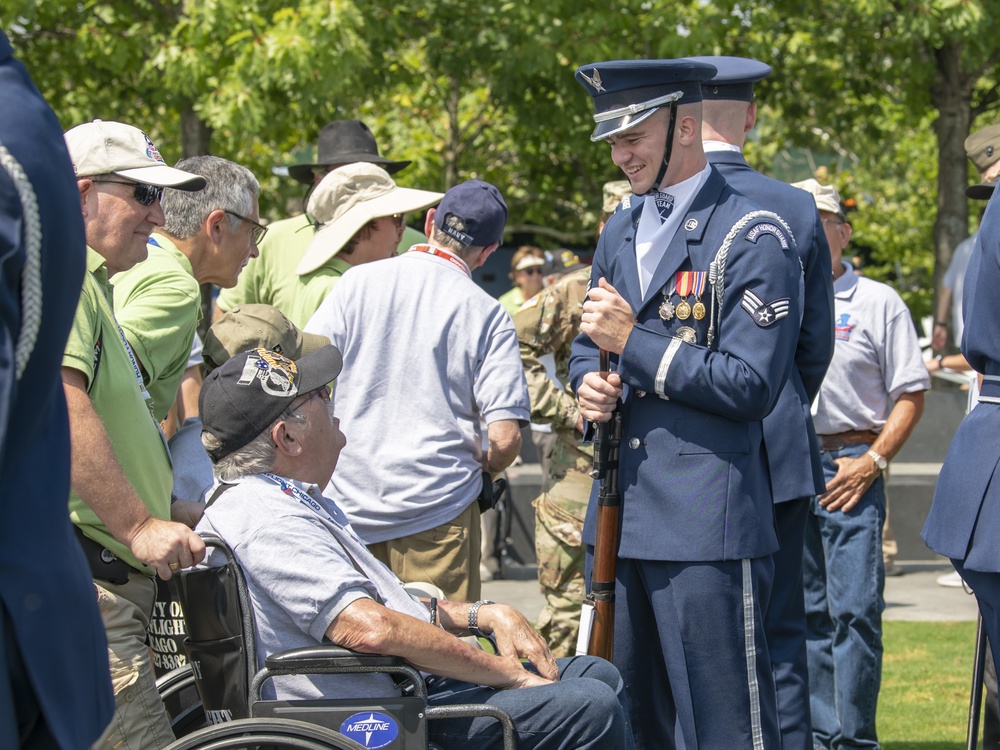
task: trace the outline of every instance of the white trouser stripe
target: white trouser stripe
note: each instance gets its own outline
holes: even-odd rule
[[[763,736],[759,695],[759,686],[756,674],[756,658],[754,604],[752,573],[752,567],[750,559],[743,559],[742,565],[744,636],[750,706],[751,727],[754,750],[764,750]]]
[[[672,338],[662,358],[657,371],[654,386],[654,392],[662,398],[666,398],[664,391],[667,373],[674,357],[681,346],[682,340],[678,338]]]

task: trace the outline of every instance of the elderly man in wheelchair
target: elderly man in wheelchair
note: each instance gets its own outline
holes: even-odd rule
[[[342,366],[340,351],[329,345],[295,362],[260,348],[233,357],[205,380],[201,396],[202,440],[215,466],[217,482],[197,531],[222,538],[244,574],[256,627],[257,668],[276,652],[330,643],[360,652],[401,657],[425,676],[428,712],[455,704],[485,704],[504,710],[513,721],[520,748],[633,748],[622,680],[614,665],[593,657],[554,658],[527,620],[512,607],[496,603],[418,600],[407,593],[397,578],[369,553],[335,503],[322,495],[346,441],[335,416],[331,387]],[[276,677],[260,688],[263,699],[308,701],[366,695],[388,700],[401,695],[390,674],[357,674],[304,674]],[[453,717],[428,722],[429,741],[449,749],[500,747],[501,726],[489,717]],[[486,653],[457,636],[492,636],[499,653]]]

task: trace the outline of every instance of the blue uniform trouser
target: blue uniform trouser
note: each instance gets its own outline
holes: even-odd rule
[[[824,510],[814,498],[806,530],[804,575],[810,703],[815,744],[830,750],[845,748],[878,748],[875,718],[881,679],[884,572],[882,553],[882,531],[886,510],[884,479],[880,474],[855,507],[848,512]],[[827,482],[836,474],[838,458],[864,456],[870,447],[867,443],[821,453]]]
[[[763,629],[763,610],[770,592],[773,564],[770,556],[746,561],[688,563],[619,559],[617,569],[614,660],[625,681],[637,749],[670,750],[681,746],[688,750],[760,750],[780,747],[774,685]]]
[[[764,621],[765,631],[777,693],[778,718],[782,739],[781,750],[813,750],[809,698],[803,578],[804,535],[812,499],[807,497],[775,504],[775,512],[780,548],[773,556],[774,566],[774,579]]]
[[[973,591],[976,597],[982,617],[983,627],[987,635],[991,648],[994,666],[1000,675],[1000,646],[994,648],[992,644],[1000,644],[1000,573],[974,571],[967,569],[962,561],[952,558],[952,563],[963,579]]]
[[[429,687],[429,705],[436,706],[464,703],[486,703],[505,710],[511,717],[517,732],[519,750],[634,750],[629,725],[623,682],[617,670],[610,663],[595,657],[571,657],[557,660],[560,672],[560,680],[550,685],[510,690],[497,690],[452,679],[442,679]],[[501,747],[501,731],[496,719],[478,718],[429,721],[429,740],[449,749],[486,750]]]

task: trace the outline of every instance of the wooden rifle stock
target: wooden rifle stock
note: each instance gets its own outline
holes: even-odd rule
[[[588,653],[611,661],[613,656],[616,565],[619,543],[620,494],[618,488],[618,465],[622,426],[620,409],[617,405],[610,420],[598,424],[594,448],[593,478],[600,481],[593,569],[591,579],[591,590],[586,599],[594,606],[594,617],[588,644]],[[606,377],[610,370],[610,354],[602,349],[600,353],[600,372]]]

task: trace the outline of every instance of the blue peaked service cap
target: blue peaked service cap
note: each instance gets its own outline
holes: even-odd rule
[[[751,102],[754,98],[754,84],[770,75],[773,70],[770,66],[755,59],[730,56],[695,56],[686,59],[713,65],[718,70],[715,76],[702,83],[702,97],[706,100],[730,100]]]
[[[651,60],[650,59],[599,62],[582,66],[576,70],[575,76],[594,100],[596,128],[591,136],[591,141],[598,141],[633,127],[649,117],[656,109],[676,101],[681,104],[694,103],[702,100],[702,82],[717,74],[714,65],[687,59]]]

